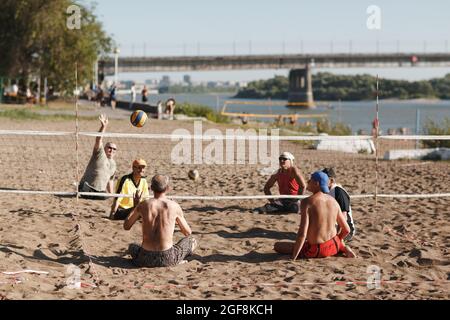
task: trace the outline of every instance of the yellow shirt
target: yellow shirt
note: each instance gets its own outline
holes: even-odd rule
[[[116,185],[116,193],[121,194],[134,195],[138,189],[141,194],[142,191],[142,195],[141,199],[145,199],[149,197],[148,184],[145,177],[141,177],[139,185],[135,185],[133,179],[133,175],[129,174],[122,177],[118,181]],[[125,198],[119,197],[118,200],[120,208],[124,209],[128,209],[134,206],[134,202],[133,198]]]

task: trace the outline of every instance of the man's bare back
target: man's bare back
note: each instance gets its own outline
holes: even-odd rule
[[[307,233],[307,239],[310,244],[318,244],[323,243],[333,238],[337,233],[335,225],[339,218],[338,215],[342,214],[338,205],[334,198],[324,193],[317,193],[302,201],[302,205],[306,206],[306,214],[308,215],[309,225]]]
[[[142,218],[142,224],[143,240],[142,247],[149,251],[162,251],[170,249],[173,245],[173,236],[176,223],[180,224],[182,218],[184,221],[184,218],[181,207],[174,201],[166,199],[151,199],[143,202],[140,209],[140,213]]]
[[[182,263],[187,256],[191,255],[197,246],[197,242],[195,238],[191,236],[192,232],[183,214],[181,207],[175,202],[166,198],[166,193],[169,189],[169,185],[170,177],[162,175],[157,175],[152,178],[151,187],[155,198],[140,202],[140,195],[136,192],[134,202],[139,204],[130,214],[124,222],[124,229],[129,230],[142,217],[142,245],[131,244],[128,251],[132,257],[134,264],[141,267],[162,267],[173,266]],[[173,237],[176,223],[185,237],[180,240],[177,244],[173,244]]]

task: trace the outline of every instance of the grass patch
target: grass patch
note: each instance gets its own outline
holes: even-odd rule
[[[450,118],[446,117],[442,122],[442,124],[429,120],[426,123],[424,127],[424,131],[426,135],[450,135]],[[450,148],[450,140],[423,140],[422,142],[425,147],[434,148]]]
[[[343,123],[339,122],[335,123],[331,123],[328,119],[321,119],[314,123],[312,122],[301,123],[292,125],[292,124],[287,125],[283,124],[276,124],[275,126],[282,129],[286,129],[300,133],[305,134],[314,135],[318,135],[324,133],[335,136],[345,136],[352,135],[352,131],[350,127]]]
[[[25,109],[12,109],[0,111],[0,117],[15,120],[33,120],[54,121],[75,121],[76,118],[75,115],[65,114],[49,114],[47,115]],[[85,117],[77,117],[81,120],[96,120],[98,117],[89,117],[83,116]]]
[[[327,133],[328,135],[339,136],[343,136],[352,135],[352,131],[350,127],[347,125],[343,123],[338,122],[333,124],[327,119],[322,119],[318,121],[317,122],[316,126],[317,130],[317,133]]]
[[[228,123],[230,122],[229,118],[218,113],[213,110],[207,106],[195,104],[183,103],[184,104],[177,105],[175,109],[175,114],[183,114],[190,117],[203,117],[213,122],[218,123]]]
[[[327,119],[322,119],[314,123],[311,122],[292,124],[287,125],[283,124],[281,125],[277,124],[272,126],[272,128],[280,128],[281,135],[285,136],[298,135],[303,135],[308,136],[313,135],[315,136],[320,134],[325,133],[332,136],[344,136],[353,135],[350,127],[343,123],[332,123]],[[300,140],[298,141],[292,141],[292,143],[298,144],[304,147],[312,150],[317,142],[316,140]],[[285,132],[288,130],[290,132]]]
[[[293,125],[277,125],[277,127],[291,130],[300,133],[314,135],[318,135],[324,133],[335,136],[345,136],[352,135],[352,131],[350,127],[343,123],[339,122],[335,123],[331,123],[328,119],[321,119],[315,123],[311,122],[302,123]]]
[[[47,104],[39,105],[41,104],[0,104],[0,109],[16,109],[14,108],[20,109],[36,111],[48,110],[59,111],[75,111],[75,100],[68,100],[58,99],[56,100],[48,101]],[[94,104],[79,103],[78,108],[80,110],[92,110]]]

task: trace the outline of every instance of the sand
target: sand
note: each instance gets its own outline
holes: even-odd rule
[[[381,198],[376,205],[373,198],[352,200],[352,204],[357,233],[350,245],[359,257],[355,259],[340,257],[294,261],[273,252],[274,241],[295,239],[299,218],[297,214],[255,214],[250,209],[264,204],[264,200],[238,201],[179,201],[199,243],[199,247],[188,263],[171,268],[137,269],[130,263],[125,251],[130,242],[140,242],[141,232],[140,225],[128,232],[123,230],[121,222],[107,220],[111,201],[93,201],[54,196],[11,194],[0,194],[0,298],[7,299],[448,299],[450,284],[450,222],[450,198],[410,199]],[[265,165],[170,165],[170,153],[176,142],[146,141],[131,139],[113,139],[119,147],[117,158],[119,175],[128,174],[134,156],[141,156],[149,162],[148,177],[157,172],[170,174],[173,179],[173,195],[260,195],[267,177],[258,173]],[[73,191],[76,177],[75,139],[60,137],[0,137],[0,189],[13,189]],[[282,142],[279,150],[290,150],[298,159],[297,163],[305,176],[325,165],[335,165],[341,182],[351,194],[373,193],[375,184],[375,160],[373,155],[358,154],[354,155],[310,150],[298,143]],[[379,193],[437,193],[450,192],[450,162],[380,161]],[[151,120],[143,129],[132,128],[125,118],[110,120],[108,132],[149,133],[170,133],[177,128],[192,130],[192,122]],[[70,121],[15,121],[0,119],[0,129],[70,131],[76,127]],[[79,140],[79,170],[81,175],[92,151],[94,137]],[[377,288],[370,288],[364,283],[371,280],[368,270],[371,265],[381,269],[381,285]],[[71,276],[71,264],[80,268],[81,288],[69,288]],[[99,124],[96,120],[79,123],[81,131],[97,131]],[[197,167],[202,178],[196,182],[187,179],[187,171]],[[1,272],[27,270],[45,271],[49,274],[23,273],[13,276]],[[226,125],[203,124],[204,129],[216,127],[225,132]],[[181,233],[176,230],[175,239],[180,239]]]

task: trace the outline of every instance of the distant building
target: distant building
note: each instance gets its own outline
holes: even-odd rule
[[[170,78],[169,76],[165,75],[165,77],[164,75],[159,83],[159,89],[158,87],[159,93],[167,93],[169,89],[171,83]]]
[[[171,80],[170,82],[170,77],[166,75],[164,76],[163,76],[160,82],[160,86],[170,86]]]
[[[127,81],[120,81],[118,87],[118,89],[123,89],[127,90],[131,89],[132,86],[134,82],[130,80],[125,80]]]
[[[157,86],[159,84],[159,80],[155,79],[147,79],[145,82],[146,85],[149,86]]]
[[[208,81],[207,84],[207,88],[216,88],[218,85],[219,84],[215,81]]]
[[[184,75],[183,78],[183,82],[188,85],[192,85],[191,76],[189,75]]]

